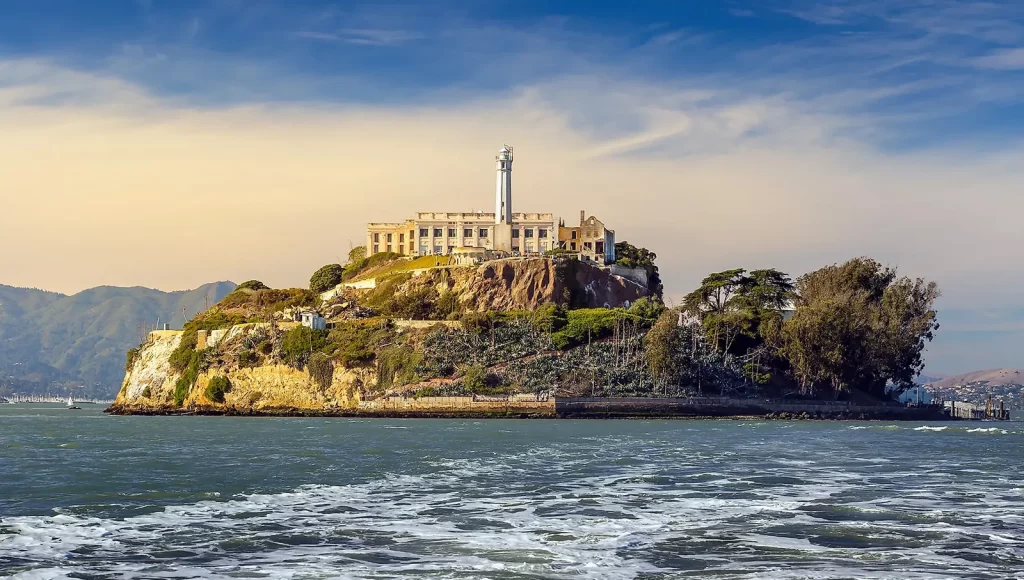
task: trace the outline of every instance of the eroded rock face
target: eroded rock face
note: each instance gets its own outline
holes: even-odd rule
[[[479,311],[533,310],[539,306],[552,303],[571,304],[576,307],[618,307],[648,295],[647,288],[633,281],[613,275],[606,270],[581,262],[556,262],[550,258],[500,260],[486,263],[476,268],[454,268],[429,271],[408,281],[406,290],[419,285],[434,285],[440,291],[450,291],[456,293],[460,302],[470,308]]]
[[[178,346],[181,340],[181,331],[156,331],[150,334],[150,341],[141,348],[126,376],[115,403],[132,401],[147,398],[156,400],[169,399],[173,391],[178,375],[170,367],[169,357]]]

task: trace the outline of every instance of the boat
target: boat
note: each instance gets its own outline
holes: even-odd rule
[[[67,403],[67,409],[72,410],[79,410],[82,408],[74,404],[74,402],[73,398],[70,394]]]

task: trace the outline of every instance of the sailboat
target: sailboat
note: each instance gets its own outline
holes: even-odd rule
[[[76,409],[80,410],[82,408],[74,404],[74,402],[73,398],[70,394],[67,403],[67,409],[71,410],[72,409]]]

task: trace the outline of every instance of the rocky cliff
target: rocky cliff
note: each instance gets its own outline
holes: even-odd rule
[[[584,357],[601,356],[603,346],[589,344],[625,332],[633,343],[631,352],[637,357],[643,315],[624,309],[647,295],[646,287],[600,268],[574,260],[508,259],[473,266],[390,272],[368,289],[351,288],[326,300],[306,290],[239,289],[179,331],[151,332],[146,343],[129,353],[124,380],[112,412],[177,412],[190,411],[257,412],[345,410],[389,396],[534,396],[558,383],[593,390],[594,374],[576,376]],[[315,310],[327,319],[329,330],[313,330],[296,322],[298,312]],[[642,364],[631,360],[631,382],[643,384]],[[530,313],[545,307],[541,320]]]

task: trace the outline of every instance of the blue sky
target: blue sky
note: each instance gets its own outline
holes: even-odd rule
[[[67,291],[103,284],[191,287],[214,279],[258,277],[276,285],[301,285],[316,267],[343,255],[366,221],[395,221],[416,210],[459,210],[489,205],[493,151],[506,140],[517,146],[516,200],[521,209],[575,216],[581,208],[605,218],[621,237],[657,250],[670,296],[681,296],[709,271],[737,267],[779,267],[794,274],[864,254],[940,283],[945,321],[929,360],[930,373],[1024,365],[1024,297],[1017,290],[1024,282],[1024,197],[1024,2],[901,1],[629,2],[341,2],[114,0],[104,2],[11,0],[0,5],[0,123],[10,137],[0,144],[8,169],[0,174],[0,194],[13,201],[0,219],[0,244],[37,236],[42,242],[0,259],[5,283]],[[154,220],[223,249],[222,255],[189,255],[172,236],[152,236]],[[282,221],[307,224],[300,248]]]
[[[1024,123],[1024,46],[1024,4],[1017,2],[900,1],[774,2],[513,2],[377,2],[189,1],[149,0],[101,2],[18,0],[6,3],[0,25],[0,49],[9,56],[45,57],[76,68],[111,71],[140,83],[153,92],[207,107],[249,101],[404,102],[442,102],[456,94],[486,95],[553,78],[611,70],[638,81],[675,82],[697,87],[726,85],[741,95],[785,96],[826,112],[838,110],[864,121],[843,131],[862,134],[879,146],[898,149],[969,143],[980,150],[1017,138]]]

